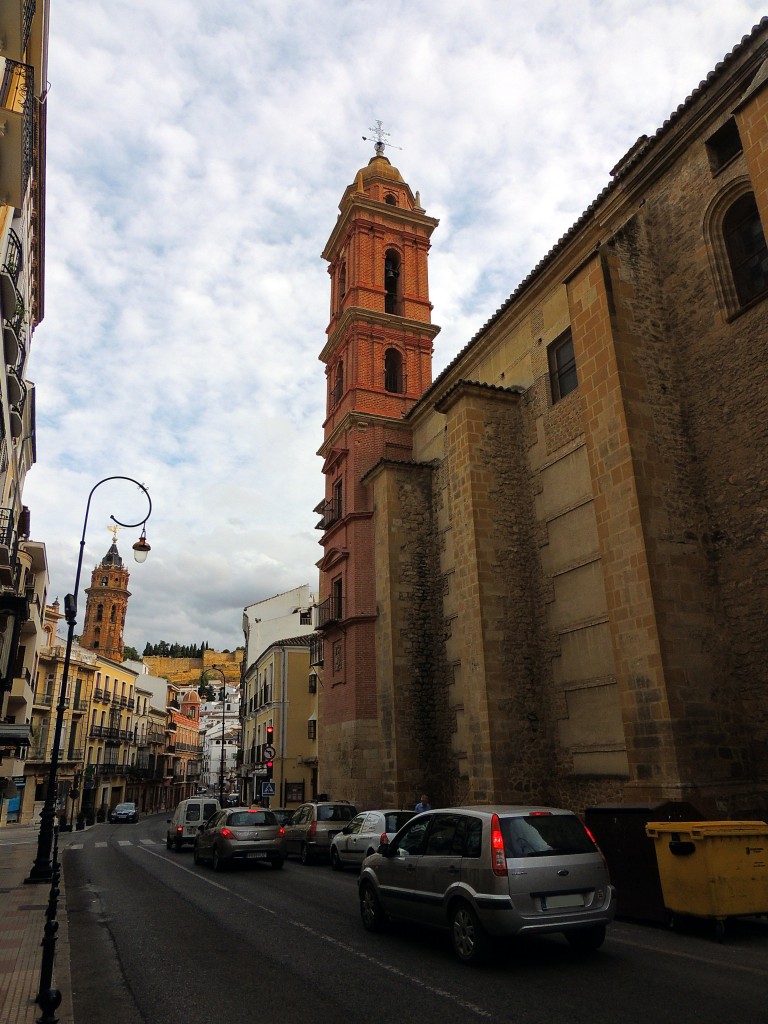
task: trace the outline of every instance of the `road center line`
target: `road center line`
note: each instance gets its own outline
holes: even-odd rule
[[[486,1020],[500,1020],[491,1013],[481,1007],[458,998],[451,993],[426,983],[422,979],[402,971],[392,965],[377,959],[299,921],[284,917],[285,923],[305,932],[325,943],[329,943],[350,955],[410,983],[432,995],[449,1001],[456,1006]],[[163,855],[143,847],[136,848],[216,888],[224,891],[243,902],[273,916],[278,916],[277,912],[253,900],[239,894],[193,870],[173,862]]]

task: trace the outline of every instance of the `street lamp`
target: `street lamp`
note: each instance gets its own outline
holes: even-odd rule
[[[220,758],[219,775],[219,801],[222,808],[224,804],[224,742],[226,711],[226,678],[224,670],[214,664],[204,671],[206,675],[213,671],[219,673],[223,684],[221,692],[222,708],[222,728]]]
[[[58,830],[54,828],[59,752],[65,710],[67,705],[68,678],[77,612],[77,599],[84,553],[86,531],[92,497],[97,488],[109,481],[124,480],[136,485],[148,500],[147,516],[135,523],[124,523],[111,514],[111,520],[119,526],[130,529],[142,526],[141,538],[132,546],[136,562],[144,562],[150,550],[146,537],[146,523],[152,511],[152,503],[147,489],[138,481],[126,476],[110,476],[99,481],[90,491],[86,506],[75,580],[74,592],[65,596],[64,605],[68,629],[62,678],[57,706],[50,768],[44,806],[40,814],[41,821],[36,857],[25,883],[51,883],[51,895],[44,937],[40,984],[37,1001],[44,1012],[39,1024],[56,1024],[55,1012],[61,1000],[61,993],[51,987],[52,983],[57,924],[55,920],[56,915],[58,866],[56,853],[52,864],[51,852],[58,840]]]

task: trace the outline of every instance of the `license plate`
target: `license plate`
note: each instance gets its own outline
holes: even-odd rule
[[[266,852],[249,852],[245,855],[247,859],[262,859],[267,857]]]
[[[584,907],[584,899],[583,894],[577,893],[571,893],[569,894],[559,894],[544,896],[541,897],[541,904],[542,910],[580,907]]]

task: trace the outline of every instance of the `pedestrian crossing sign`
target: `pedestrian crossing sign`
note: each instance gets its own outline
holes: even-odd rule
[[[276,789],[275,782],[271,781],[264,781],[261,785],[261,793],[262,797],[271,797],[275,795]]]

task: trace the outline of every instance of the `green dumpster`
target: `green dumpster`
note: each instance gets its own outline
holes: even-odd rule
[[[648,822],[645,833],[653,839],[665,906],[670,912],[712,918],[716,921],[718,938],[722,939],[726,917],[768,913],[768,825],[762,821],[708,821],[704,822]]]

